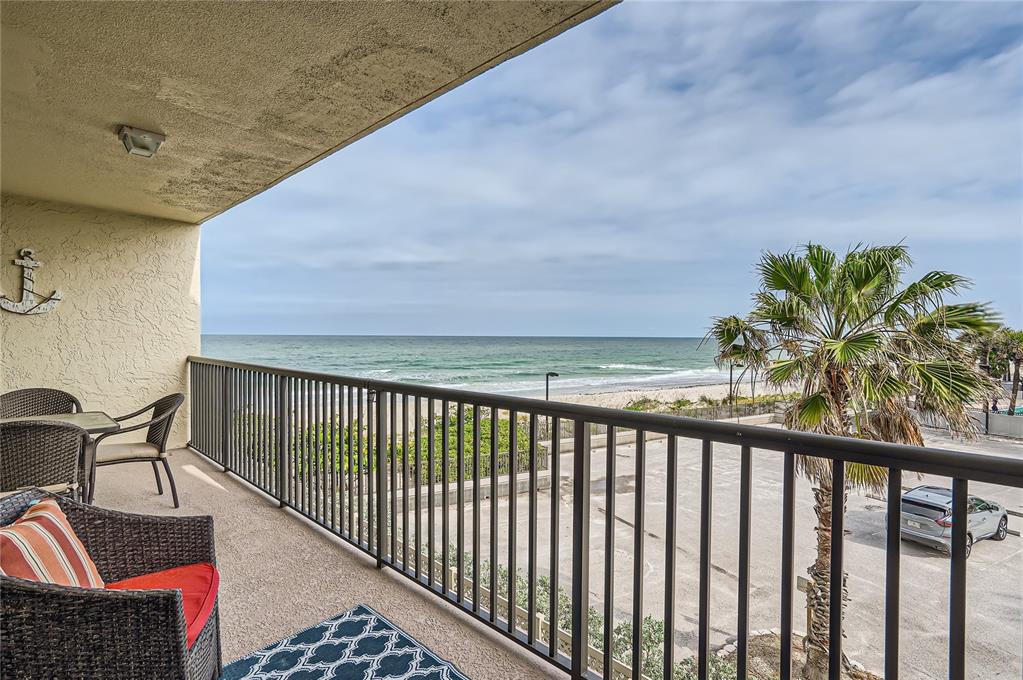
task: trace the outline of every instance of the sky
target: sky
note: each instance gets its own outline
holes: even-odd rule
[[[471,81],[205,224],[202,231],[203,331],[209,333],[635,336],[703,336],[714,316],[748,312],[760,252],[789,250],[813,240],[843,252],[858,242],[884,244],[905,240],[915,261],[914,275],[938,268],[967,275],[975,285],[963,298],[991,302],[1011,326],[1023,327],[1023,3],[624,3]]]

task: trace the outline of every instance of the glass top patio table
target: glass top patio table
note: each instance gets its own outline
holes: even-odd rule
[[[16,418],[8,418],[0,419],[0,423],[27,421],[63,422],[78,426],[86,430],[91,435],[117,431],[121,425],[104,412],[93,411],[86,412],[39,416],[32,416]]]

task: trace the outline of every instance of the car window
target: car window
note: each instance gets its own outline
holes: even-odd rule
[[[947,513],[946,509],[927,503],[904,498],[902,501],[901,508],[903,513],[921,516],[932,520],[944,517]]]
[[[976,497],[970,497],[968,503],[968,513],[974,513],[986,510],[988,509],[986,503],[980,499]]]

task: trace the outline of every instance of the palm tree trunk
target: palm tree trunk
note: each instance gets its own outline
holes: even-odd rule
[[[829,614],[830,566],[832,542],[831,526],[833,507],[833,496],[830,477],[818,480],[818,485],[813,490],[815,501],[814,509],[817,517],[817,557],[808,570],[810,580],[806,595],[807,607],[811,614],[811,623],[804,640],[804,647],[806,658],[802,676],[806,680],[828,680],[829,630]],[[843,611],[847,598],[843,572]],[[843,653],[843,667],[847,664]],[[846,493],[842,493],[844,506]]]
[[[1013,373],[1011,391],[1008,410],[1008,415],[1014,415],[1018,395],[1020,388],[1020,374],[1021,360],[1017,359],[1013,361]]]

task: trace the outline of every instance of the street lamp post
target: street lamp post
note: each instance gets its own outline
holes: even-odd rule
[[[734,400],[733,375],[734,363],[729,361],[729,392],[730,418],[734,416]]]
[[[735,409],[734,410],[736,394],[733,385],[733,371],[734,367],[744,368],[744,364],[731,361],[729,363],[729,390],[730,412],[730,418],[734,417]]]
[[[560,376],[557,372],[547,372],[545,376],[545,399],[549,401],[550,378],[555,377],[555,378]]]

